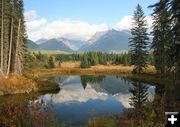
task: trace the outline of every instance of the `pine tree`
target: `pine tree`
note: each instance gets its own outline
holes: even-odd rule
[[[3,14],[4,16],[4,0],[2,0],[1,3],[1,56],[0,54],[1,58],[1,62],[0,69],[2,75],[3,73],[3,50],[4,48],[3,43],[3,39],[4,33],[3,35],[4,31],[3,33],[4,29],[4,23],[3,22],[4,18]]]
[[[148,96],[147,90],[147,86],[146,86],[139,82],[135,83],[132,84],[135,86],[128,91],[133,95],[130,97],[130,105],[134,107],[135,109],[139,109],[142,108],[147,100],[147,94]]]
[[[3,19],[3,32],[2,30],[3,34],[3,57],[2,55],[3,59],[3,71],[5,75],[7,73],[8,63],[8,58],[10,43],[11,26],[11,19],[12,15],[11,10],[11,2],[10,0],[6,0],[4,1],[4,5],[3,12],[4,12]]]
[[[25,44],[26,46],[26,37],[27,39],[26,33],[24,17],[24,9],[23,0],[2,0],[1,3],[1,14],[0,18],[1,24],[1,55],[0,53],[1,58],[0,62],[1,64],[0,68],[1,72],[7,75],[8,77],[9,73],[20,74],[22,73],[23,65],[23,60],[26,49]]]
[[[50,68],[54,68],[55,66],[53,57],[50,56],[48,62],[48,67]]]
[[[164,9],[164,6],[167,8],[167,9],[169,13],[171,18],[170,19],[171,23],[172,22],[171,30],[172,32],[172,36],[173,40],[171,42],[172,46],[171,50],[172,48],[171,52],[169,52],[171,56],[171,59],[169,60],[172,60],[174,69],[175,71],[175,76],[173,76],[175,83],[180,85],[180,77],[179,79],[180,75],[180,1],[178,0],[158,0],[160,1],[155,4],[151,6],[156,8],[158,7],[160,8],[156,11],[158,12],[162,12]],[[160,5],[165,5],[163,6],[162,6]]]
[[[90,68],[91,66],[90,62],[88,58],[88,54],[86,53],[84,53],[81,59],[81,66],[80,64],[81,68]]]
[[[172,28],[173,34],[174,35],[173,38],[174,39],[173,44],[173,56],[175,60],[175,63],[174,64],[176,68],[176,79],[175,79],[177,84],[180,85],[180,77],[179,79],[180,75],[180,1],[178,0],[164,0],[164,4],[165,2],[167,9],[168,7],[170,14],[171,12],[172,17],[171,19],[173,23],[174,24]]]
[[[171,56],[173,51],[172,49],[173,35],[171,31],[171,28],[172,24],[170,20],[171,16],[169,12],[168,12],[166,7],[164,3],[162,2],[160,2],[160,4],[154,8],[153,19],[154,19],[153,26],[153,38],[152,47],[155,61],[155,65],[157,72],[161,74],[165,74],[169,72],[173,66],[173,61],[174,61]],[[162,1],[164,0],[159,0]],[[152,7],[154,6],[149,6]]]
[[[10,72],[11,59],[12,55],[12,50],[13,36],[14,22],[14,1],[12,1],[11,10],[11,26],[10,30],[11,28],[10,33],[10,40],[9,45],[9,49],[8,53],[9,51],[8,56],[8,63],[6,76],[8,76]]]
[[[15,23],[16,24],[17,24],[15,28],[17,28],[14,31],[16,39],[15,38],[13,45],[14,43],[13,47],[14,47],[13,53],[14,55],[13,54],[12,64],[12,68],[11,72],[15,73],[16,74],[20,74],[22,73],[24,60],[23,61],[26,51],[27,51],[26,46],[27,40],[26,29],[24,17],[24,5],[23,0],[14,0],[15,5],[14,5],[16,10]]]
[[[138,4],[134,13],[134,15],[133,20],[134,20],[133,24],[133,28],[131,30],[132,37],[131,37],[129,42],[130,44],[131,63],[135,66],[133,72],[138,73],[142,73],[144,67],[145,69],[146,65],[147,57],[148,50],[147,52],[148,39],[149,41],[147,30],[147,25],[143,11],[140,5]]]

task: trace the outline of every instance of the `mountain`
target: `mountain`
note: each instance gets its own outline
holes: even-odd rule
[[[93,36],[92,37],[87,43],[80,48],[81,51],[97,51],[110,52],[123,51],[127,51],[129,49],[128,46],[128,42],[131,35],[129,31],[118,31],[113,29],[111,30],[110,30],[102,32],[98,32]]]
[[[69,51],[76,51],[80,48],[78,47],[79,45],[83,45],[81,44],[80,44],[77,46],[74,44],[76,44],[76,41],[78,44],[78,41],[74,40],[69,40],[64,38],[61,38],[57,39],[53,39],[47,40],[45,39],[41,39],[35,42],[34,42],[30,40],[28,40],[28,42],[27,46],[28,50],[32,51],[35,50],[54,50]],[[79,43],[82,43],[82,42],[79,41]]]
[[[88,40],[88,44],[92,44],[97,41],[104,35],[109,31],[102,31],[100,32],[96,32],[95,35],[94,35]]]
[[[42,39],[39,40],[34,43],[34,42],[29,40],[28,45],[28,50],[52,50],[71,51],[94,51],[113,52],[118,52],[125,51],[129,50],[128,45],[129,37],[130,39],[131,35],[130,31],[127,30],[119,31],[113,29],[106,31],[96,32],[89,40],[85,42],[78,40],[73,40],[65,38],[51,39],[50,40]]]
[[[75,40],[64,38],[60,38],[56,40],[58,40],[61,41],[70,48],[74,51],[78,51],[80,47],[84,44],[84,42],[79,40]]]
[[[75,48],[78,49],[86,42],[80,40],[76,40],[64,38],[59,38],[61,39],[57,39],[63,41],[64,43],[70,47],[72,47],[73,50],[73,47],[77,47]]]
[[[69,39],[61,37],[62,38],[59,38],[55,39],[62,42],[72,50],[74,51],[78,51],[80,47],[84,44],[84,42],[80,40],[77,40]],[[48,41],[47,39],[39,39],[41,40],[37,40],[35,43],[40,45],[40,44],[44,43]]]
[[[74,51],[72,49],[65,44],[63,44],[65,43],[56,39],[51,39],[49,40],[48,40],[43,43],[42,43],[39,45],[41,49],[46,50],[54,50],[69,51]]]
[[[34,42],[30,40],[28,40],[27,43],[27,49],[30,50],[30,51],[39,49],[39,45],[38,45]]]
[[[41,39],[39,40],[38,40],[34,43],[39,44],[41,44],[46,42],[47,41],[49,40],[45,39]]]

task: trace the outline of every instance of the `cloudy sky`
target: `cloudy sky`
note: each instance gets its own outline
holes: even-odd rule
[[[44,39],[56,38],[65,37],[70,39],[87,40],[98,31],[102,31],[114,28],[114,29],[121,30],[126,29],[130,29],[132,20],[132,16],[136,6],[139,3],[143,7],[149,27],[151,27],[152,21],[150,14],[152,13],[152,9],[146,8],[150,5],[158,1],[156,0],[24,0],[25,8],[25,14],[28,37],[32,40],[35,41],[43,38]]]

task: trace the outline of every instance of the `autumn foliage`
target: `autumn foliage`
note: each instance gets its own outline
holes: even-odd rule
[[[0,89],[0,94],[7,95],[5,94],[9,94],[22,93],[29,92],[33,89],[35,88],[35,84],[30,80],[29,80],[26,78],[22,76],[9,76],[8,78],[2,77],[2,79]]]

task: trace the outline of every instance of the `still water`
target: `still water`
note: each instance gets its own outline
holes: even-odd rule
[[[129,103],[130,102],[129,98],[131,97],[131,92],[130,94],[129,89],[133,88],[134,86],[132,82],[119,77],[107,75],[105,76],[63,76],[49,77],[44,79],[52,80],[56,82],[60,85],[61,91],[60,89],[59,93],[53,94],[48,94],[41,96],[40,96],[38,100],[43,100],[47,104],[51,104],[53,108],[53,114],[55,114],[61,122],[68,123],[75,125],[86,123],[88,120],[94,117],[105,116],[124,113],[123,112],[133,108]],[[147,91],[148,95],[148,99],[149,101],[153,101],[155,93],[155,86],[144,84],[148,87]]]

